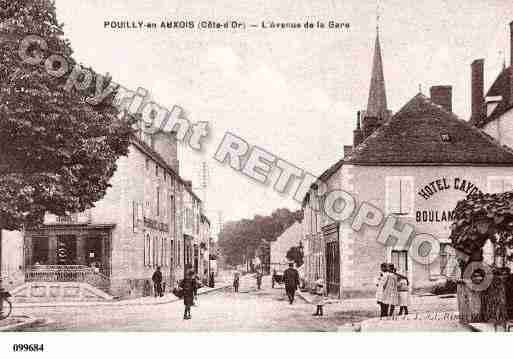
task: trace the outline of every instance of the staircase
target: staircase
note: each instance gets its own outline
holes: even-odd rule
[[[110,281],[109,277],[92,268],[81,265],[37,265],[30,268],[25,271],[25,283],[11,291],[12,299],[17,302],[58,302],[81,301],[93,301],[112,300],[113,298],[108,292],[110,288]]]

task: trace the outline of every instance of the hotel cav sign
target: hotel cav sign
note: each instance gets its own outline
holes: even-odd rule
[[[425,200],[428,200],[437,194],[442,193],[448,190],[455,190],[463,192],[469,195],[476,193],[482,193],[482,191],[473,183],[467,179],[456,177],[451,179],[451,178],[442,177],[434,180],[424,186],[416,193]],[[454,219],[454,215],[453,210],[425,209],[421,210],[416,210],[415,216],[417,222],[445,222],[447,221],[452,222]]]

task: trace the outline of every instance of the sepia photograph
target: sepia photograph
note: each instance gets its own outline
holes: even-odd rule
[[[265,332],[280,342],[286,332],[338,341],[379,333],[386,347],[391,333],[442,333],[447,340],[472,332],[497,333],[498,338],[513,330],[513,5],[507,0],[437,0],[412,2],[397,0],[86,0],[0,0],[0,347],[14,357],[16,352],[49,352],[46,334],[71,334],[76,344],[86,335],[117,334],[117,340],[178,340],[184,331],[193,346],[204,334],[249,333],[241,348]]]

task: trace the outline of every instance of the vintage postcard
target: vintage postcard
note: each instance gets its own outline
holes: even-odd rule
[[[364,337],[365,332],[508,332],[513,330],[513,13],[511,1],[285,0],[147,0],[0,0],[0,330],[11,346],[8,352],[45,352],[44,341],[23,340],[23,333],[11,338],[9,332],[342,332]]]

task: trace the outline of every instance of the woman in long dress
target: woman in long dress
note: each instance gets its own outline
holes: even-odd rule
[[[383,295],[382,301],[387,307],[388,315],[391,316],[393,315],[395,308],[398,304],[398,278],[395,272],[395,268],[393,264],[389,264],[387,272],[384,274]]]
[[[379,275],[377,279],[376,280],[376,300],[380,310],[380,317],[384,317],[388,315],[387,308],[385,304],[384,302],[383,304],[383,294],[384,276],[387,270],[387,265],[386,263],[382,263],[380,267],[381,270]]]

